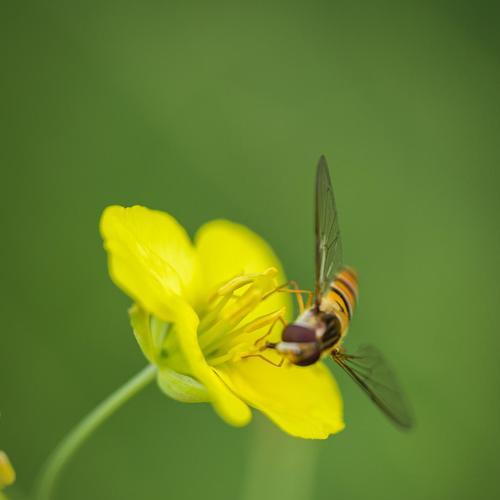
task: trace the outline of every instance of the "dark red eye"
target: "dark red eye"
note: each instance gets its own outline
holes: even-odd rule
[[[318,344],[314,342],[315,343],[310,343],[309,348],[305,350],[302,354],[295,359],[292,360],[293,363],[298,366],[309,366],[315,363],[320,359],[321,355],[321,350]]]
[[[313,329],[292,323],[285,327],[282,333],[282,340],[285,342],[297,342],[299,343],[314,342],[317,340],[315,331]]]

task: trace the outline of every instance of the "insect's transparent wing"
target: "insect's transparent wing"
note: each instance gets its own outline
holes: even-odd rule
[[[363,346],[353,355],[337,352],[332,353],[332,357],[337,364],[342,367],[370,398],[390,420],[401,428],[408,429],[414,425],[413,413],[403,393],[392,369],[378,350],[371,346]]]
[[[322,296],[326,290],[334,276],[342,268],[342,245],[337,213],[332,185],[326,160],[324,156],[321,156],[317,165],[315,203],[315,230],[316,246],[315,250],[316,268],[315,300],[318,307]]]

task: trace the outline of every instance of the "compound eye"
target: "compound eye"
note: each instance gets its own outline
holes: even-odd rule
[[[305,349],[302,355],[293,360],[293,363],[298,366],[309,366],[315,363],[320,359],[321,355],[321,350],[318,345],[318,344],[314,342],[309,344],[307,349]]]
[[[313,329],[300,325],[299,325],[293,323],[286,326],[282,333],[282,340],[285,342],[295,342],[299,343],[316,342],[316,333]]]

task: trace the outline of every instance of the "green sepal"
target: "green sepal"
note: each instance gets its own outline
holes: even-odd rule
[[[128,311],[130,320],[134,335],[143,353],[150,363],[157,364],[157,356],[153,338],[151,334],[150,321],[150,315],[142,308],[138,304],[133,304]]]
[[[207,389],[199,382],[188,375],[180,373],[172,369],[172,365],[181,370],[184,363],[183,358],[177,350],[166,352],[168,340],[175,342],[175,338],[168,339],[171,325],[155,318],[135,303],[129,310],[129,316],[136,340],[145,356],[152,363],[159,367],[157,378],[158,385],[165,394],[173,399],[183,402],[209,402],[210,400]],[[171,362],[170,367],[165,365]],[[175,335],[172,331],[170,336]]]
[[[161,390],[170,397],[181,402],[192,403],[209,402],[210,400],[207,388],[195,379],[187,375],[179,373],[168,368],[163,367],[159,370],[157,378],[158,384]]]

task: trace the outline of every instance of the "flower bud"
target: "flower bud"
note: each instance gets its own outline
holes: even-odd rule
[[[16,476],[15,471],[11,464],[7,455],[2,451],[0,451],[0,489],[1,489],[14,483]]]

